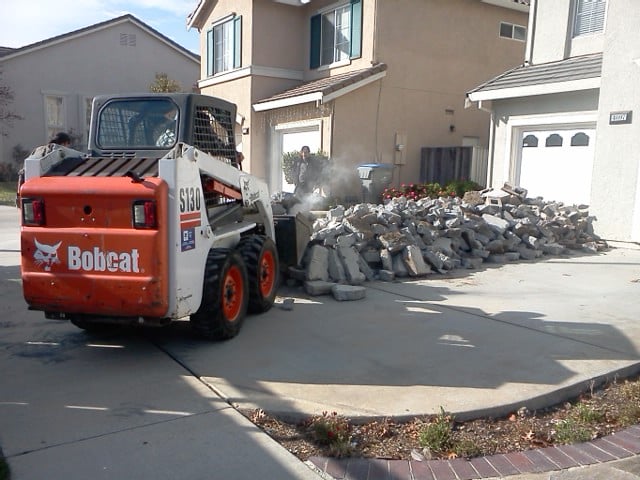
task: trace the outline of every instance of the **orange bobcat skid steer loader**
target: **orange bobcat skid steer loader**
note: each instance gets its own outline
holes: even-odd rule
[[[25,162],[25,183],[20,187],[22,275],[24,297],[31,309],[44,311],[47,318],[67,320],[88,331],[116,323],[162,325],[187,316],[196,332],[207,338],[229,339],[238,333],[247,311],[264,312],[273,305],[278,282],[279,264],[270,199],[265,182],[238,169],[234,137],[235,105],[212,97],[190,94],[145,94],[133,96],[104,96],[94,99],[88,154],[55,145],[37,149]]]

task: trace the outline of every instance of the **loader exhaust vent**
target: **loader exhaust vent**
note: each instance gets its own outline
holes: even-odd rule
[[[43,176],[65,176],[72,177],[77,176],[112,177],[117,177],[126,176],[128,172],[133,172],[139,177],[158,177],[158,158],[152,158],[101,157],[95,158],[91,157],[78,164],[77,162],[63,162],[56,168],[55,172],[49,172]]]

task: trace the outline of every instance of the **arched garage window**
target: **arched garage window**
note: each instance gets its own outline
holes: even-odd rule
[[[523,147],[537,147],[538,145],[538,138],[534,135],[531,134],[524,137],[523,142]]]
[[[571,146],[587,146],[589,145],[589,141],[590,139],[588,135],[583,132],[577,132],[571,139]]]
[[[563,145],[563,139],[561,135],[557,134],[552,134],[547,137],[547,138],[545,143],[546,147],[559,147]]]

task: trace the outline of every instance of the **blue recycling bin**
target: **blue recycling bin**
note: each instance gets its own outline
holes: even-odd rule
[[[362,184],[362,201],[366,203],[381,203],[383,190],[391,184],[393,176],[393,165],[384,163],[369,163],[362,164],[357,167],[359,177]]]

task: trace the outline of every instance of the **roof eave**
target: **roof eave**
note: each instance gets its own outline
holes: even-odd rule
[[[554,82],[499,89],[479,90],[468,93],[467,96],[472,102],[495,100],[501,100],[513,98],[526,97],[551,94],[594,89],[600,88],[601,80],[601,76],[564,82]]]
[[[253,107],[255,111],[263,111],[292,106],[310,102],[317,101],[324,104],[382,78],[386,76],[386,70],[384,70],[353,83],[346,85],[343,87],[327,93],[321,91],[270,101],[254,104]]]

